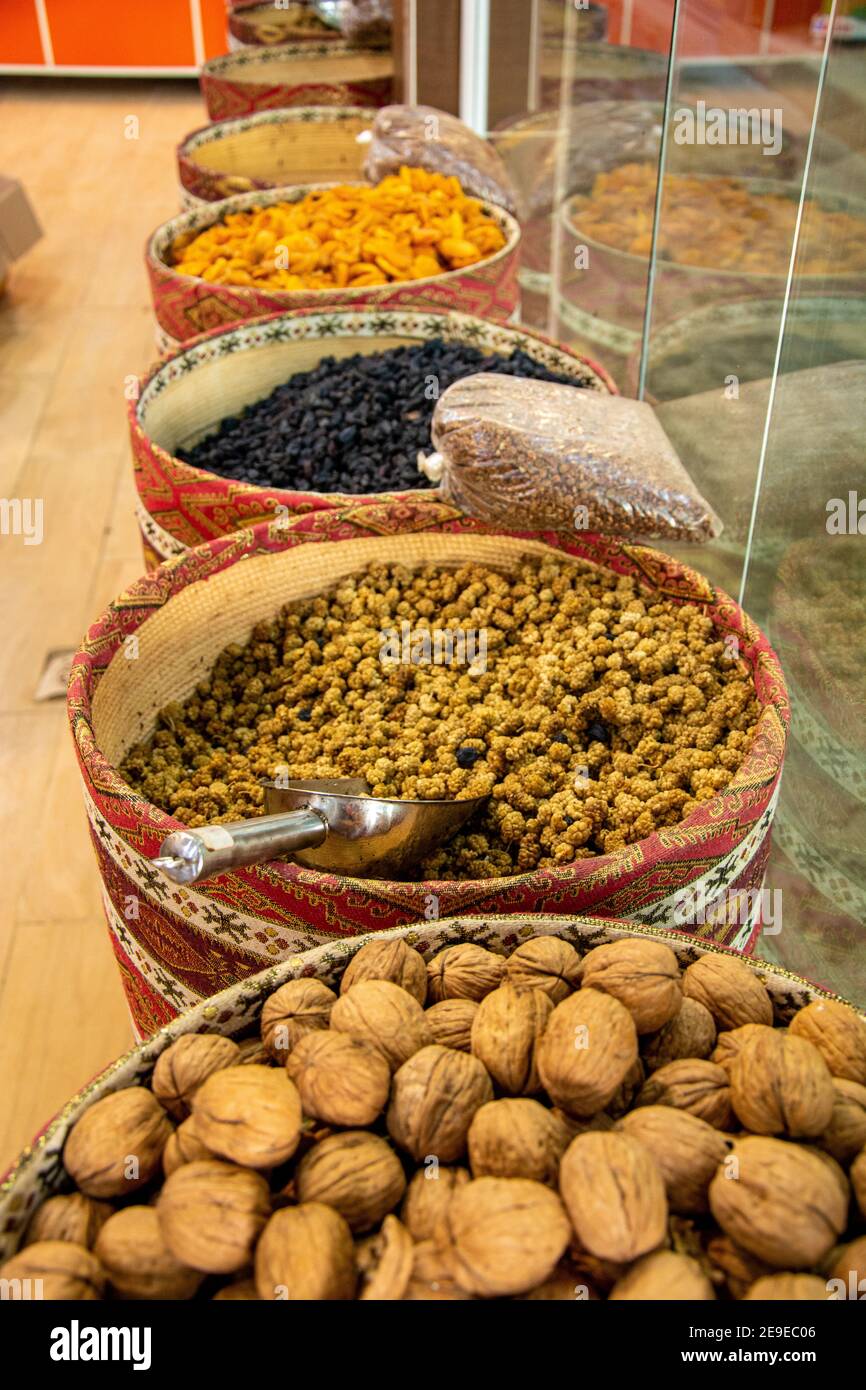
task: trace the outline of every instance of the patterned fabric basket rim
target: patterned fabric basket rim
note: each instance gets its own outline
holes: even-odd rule
[[[486,526],[441,503],[393,503],[361,498],[351,506],[310,513],[289,522],[263,523],[195,547],[166,561],[119,596],[90,628],[72,664],[67,695],[68,714],[79,757],[103,795],[121,798],[137,824],[139,838],[149,838],[155,846],[182,824],[132,790],[100,749],[92,723],[92,702],[97,685],[131,632],[190,583],[210,580],[236,563],[299,546],[349,540],[361,533],[374,540],[394,542],[429,531],[444,536],[506,538],[525,544],[526,550],[537,554],[552,546],[560,558],[577,558],[634,578],[645,588],[655,588],[676,602],[694,602],[712,617],[716,627],[736,635],[740,657],[751,668],[761,710],[751,746],[731,782],[675,826],[658,831],[636,843],[590,860],[480,881],[488,894],[527,885],[555,885],[568,873],[600,882],[626,871],[650,849],[664,852],[690,838],[709,841],[729,819],[733,806],[756,791],[778,787],[790,719],[788,696],[779,660],[763,633],[730,597],[693,570],[660,551],[616,538],[584,532],[565,549],[562,535]],[[309,883],[366,895],[372,888],[386,893],[399,886],[389,881],[363,880],[280,863],[280,877],[287,883]],[[424,880],[424,891],[443,892],[452,881]],[[256,872],[242,869],[210,880],[211,885]],[[769,827],[776,799],[761,817]]]
[[[287,303],[300,292],[259,286],[225,286],[206,281],[202,277],[183,274],[167,262],[165,256],[177,235],[191,231],[201,231],[223,220],[224,216],[258,206],[269,206],[281,202],[298,202],[308,193],[342,185],[333,181],[316,184],[290,185],[245,193],[205,204],[179,214],[156,228],[146,241],[145,256],[147,263],[162,272],[168,272],[180,283],[206,286],[211,290],[225,289],[243,299],[250,297],[257,291],[264,292],[278,300],[285,296]],[[382,290],[445,284],[457,281],[468,272],[492,267],[513,255],[520,242],[521,232],[517,220],[501,207],[479,199],[482,208],[498,225],[506,237],[505,246],[471,266],[452,270],[414,280],[396,281],[374,288]],[[362,299],[370,294],[370,286],[340,289],[333,287],[320,290],[324,301],[350,304],[355,299]],[[362,180],[345,180],[346,184],[370,187]],[[316,292],[304,289],[304,294]]]
[[[189,156],[205,145],[263,126],[271,125],[290,124],[296,121],[304,124],[339,123],[360,117],[374,119],[378,108],[353,105],[347,106],[310,106],[274,108],[229,118],[198,127],[188,133],[177,147],[178,156]]]
[[[227,73],[233,73],[239,69],[264,63],[278,63],[288,60],[319,58],[374,56],[380,58],[388,51],[373,47],[360,47],[342,40],[332,40],[328,42],[274,45],[246,48],[207,60],[199,69],[202,76],[220,77]]]
[[[474,336],[513,345],[516,350],[538,344],[573,362],[596,381],[598,388],[617,396],[619,390],[603,366],[534,330],[518,328],[457,310],[311,308],[284,312],[279,310],[239,325],[213,328],[193,337],[157,363],[137,382],[137,397],[128,401],[128,420],[131,433],[166,467],[187,469],[190,479],[227,482],[223,476],[178,460],[148,435],[143,420],[148,408],[173,380],[184,377],[206,362],[240,351],[252,350],[269,342],[296,342],[312,335],[291,332],[293,327],[313,326],[317,318],[323,320],[323,340],[339,336],[335,329],[345,327],[358,336],[392,335],[397,337],[419,325],[435,326],[442,336],[462,340]],[[274,507],[284,498],[295,495],[290,488],[266,488],[230,480],[236,495],[272,497]],[[308,504],[326,500],[338,505],[349,505],[356,499],[350,495],[310,492],[302,495]],[[435,494],[432,489],[394,490],[388,496],[425,498]],[[186,548],[178,544],[177,553]]]
[[[183,1013],[148,1039],[121,1056],[73,1095],[24,1150],[0,1182],[0,1262],[12,1253],[39,1200],[70,1185],[64,1178],[61,1155],[65,1137],[81,1110],[99,1095],[135,1084],[143,1084],[149,1077],[158,1056],[181,1034],[219,1032],[230,1036],[246,1034],[257,1021],[264,998],[290,979],[313,976],[332,981],[361,947],[371,940],[404,938],[427,958],[446,945],[462,941],[479,941],[497,950],[538,934],[562,936],[580,950],[627,937],[650,937],[669,945],[683,965],[709,953],[739,955],[734,951],[689,935],[610,918],[523,913],[513,915],[459,916],[361,935],[299,953],[236,984]],[[805,978],[753,956],[744,962],[759,975],[772,995],[777,1021],[783,1023],[810,998],[850,1002]],[[857,1014],[866,1021],[866,1013],[858,1009]]]

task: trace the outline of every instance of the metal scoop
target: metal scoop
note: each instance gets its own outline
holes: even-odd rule
[[[306,867],[357,877],[400,879],[430,852],[451,837],[488,798],[480,797],[464,800],[406,800],[371,798],[366,781],[354,777],[291,782],[287,785],[264,781],[266,814],[262,817],[174,832],[165,839],[153,863],[175,883],[190,884],[226,871],[287,856]]]

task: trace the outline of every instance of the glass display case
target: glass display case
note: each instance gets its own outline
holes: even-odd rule
[[[866,51],[844,6],[811,4],[714,6],[698,0],[643,6],[545,3],[539,7],[532,107],[489,130],[525,201],[521,277],[523,321],[586,353],[610,372],[623,393],[650,401],[696,484],[725,523],[718,539],[674,552],[741,601],[782,658],[793,717],[762,902],[763,927],[756,953],[855,999],[866,998],[866,747],[862,651],[866,629],[866,406]]]

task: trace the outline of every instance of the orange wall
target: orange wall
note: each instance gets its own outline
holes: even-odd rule
[[[103,0],[44,0],[55,64],[59,67],[189,68],[196,65],[190,0],[151,0],[112,5]],[[34,0],[0,0],[0,65],[38,65],[44,62]],[[206,57],[217,56],[227,50],[225,0],[198,0]]]

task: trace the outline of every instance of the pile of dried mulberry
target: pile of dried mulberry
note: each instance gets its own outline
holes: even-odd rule
[[[470,879],[505,876],[613,851],[677,822],[731,781],[748,748],[760,710],[750,672],[727,648],[698,606],[680,605],[640,589],[635,581],[576,561],[528,560],[509,576],[483,566],[405,568],[381,563],[343,580],[329,594],[289,606],[273,619],[257,625],[246,645],[231,644],[188,700],[164,708],[151,739],[130,749],[121,770],[134,789],[190,827],[262,813],[262,780],[282,773],[293,778],[363,776],[375,796],[424,799],[491,795],[469,826],[423,865],[422,877]]]

